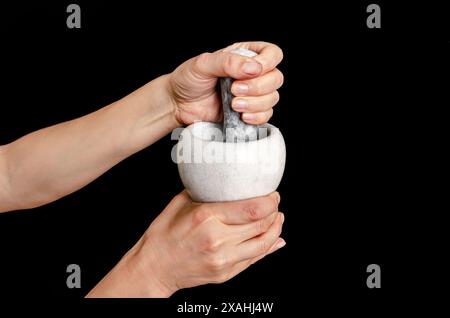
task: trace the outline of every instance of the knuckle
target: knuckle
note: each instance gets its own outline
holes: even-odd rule
[[[198,225],[201,224],[207,220],[211,217],[212,217],[212,213],[210,209],[208,209],[205,205],[201,205],[197,207],[193,214],[192,219],[194,225]]]
[[[215,253],[219,251],[221,244],[221,240],[217,238],[215,234],[210,231],[204,235],[203,244],[203,250],[210,253]]]
[[[266,239],[263,239],[259,241],[258,248],[259,254],[263,254],[267,252],[269,250],[270,246],[270,245]]]
[[[219,253],[214,253],[209,256],[207,262],[207,268],[210,272],[215,273],[221,273],[227,265],[227,261],[225,256],[223,254]]]
[[[258,199],[262,201],[259,204],[259,210],[262,210],[264,207],[264,211],[269,212],[274,212],[278,210],[278,200],[275,195],[270,195],[270,194],[266,196]],[[266,112],[270,117],[270,113],[274,111],[271,108],[270,110]]]
[[[270,225],[269,218],[266,218],[262,220],[256,222],[256,232],[259,233],[263,233],[267,231],[269,229]]]
[[[256,232],[257,233],[259,234],[265,232],[266,228],[266,223],[267,223],[264,218],[263,220],[260,220],[255,222]]]
[[[197,56],[197,57],[194,62],[195,66],[200,67],[200,69],[203,65],[207,64],[208,60],[209,60],[212,53],[206,52]]]
[[[204,53],[203,53],[194,58],[193,63],[193,70],[196,71],[203,71],[207,66],[211,57],[212,53],[206,52]]]
[[[244,212],[247,216],[247,217],[250,221],[254,221],[259,220],[260,217],[259,206],[257,203],[253,202],[248,204],[244,206]]]
[[[277,45],[273,43],[268,43],[273,49],[274,55],[276,56],[277,60],[282,61],[284,57],[284,53],[282,49]]]
[[[230,76],[233,73],[234,57],[235,54],[229,53],[227,53],[223,61],[223,68],[225,73]]]
[[[263,91],[263,87],[260,81],[259,80],[255,80],[253,84],[253,93],[256,95],[262,95]]]

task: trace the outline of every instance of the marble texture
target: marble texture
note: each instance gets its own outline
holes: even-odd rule
[[[241,114],[233,110],[231,106],[231,102],[234,96],[231,92],[231,86],[234,80],[231,78],[221,78],[220,82],[223,110],[223,125],[224,137],[227,142],[235,142],[250,141],[258,139],[258,126],[256,125],[247,124],[240,119]],[[233,53],[249,57],[253,57],[257,55],[255,52],[242,48],[238,48],[231,51]]]
[[[263,129],[267,129],[267,137],[252,141],[234,143],[221,141],[221,124],[202,122],[198,122],[187,127],[183,132],[176,148],[179,174],[184,185],[193,200],[199,202],[219,202],[239,200],[266,195],[276,190],[281,180],[284,171],[286,154],[284,140],[278,128],[269,124],[261,125]],[[212,136],[220,137],[211,142]],[[197,160],[192,159],[197,155]]]

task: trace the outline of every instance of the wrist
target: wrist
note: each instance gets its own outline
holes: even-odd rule
[[[91,298],[166,298],[171,296],[176,290],[168,288],[162,281],[162,277],[159,277],[156,268],[151,265],[148,261],[148,257],[141,252],[142,241],[139,241],[119,262],[89,293],[86,297]]]
[[[141,118],[141,127],[146,128],[152,128],[156,125],[160,127],[164,135],[179,127],[183,124],[177,120],[177,107],[173,95],[170,82],[170,78],[171,74],[166,74],[155,79],[143,86],[141,94],[137,94],[141,98],[147,101],[143,110],[145,113]],[[139,88],[138,92],[141,91]]]
[[[139,241],[133,249],[135,250],[129,263],[135,270],[138,278],[136,284],[143,283],[141,290],[142,294],[142,297],[167,298],[177,291],[176,285],[170,283],[170,273],[166,273],[169,267],[162,263],[161,258],[155,255],[153,243],[149,246],[145,243],[146,239],[145,237]]]
[[[170,73],[161,76],[155,79],[156,83],[160,86],[160,90],[162,91],[162,99],[161,104],[165,104],[165,109],[167,109],[167,118],[170,123],[172,130],[183,126],[184,124],[179,118],[178,114],[179,112],[177,104],[172,87],[171,81],[172,73]]]
[[[174,92],[173,81],[172,83],[173,79],[172,80],[173,73],[169,73],[161,77],[164,82],[165,90],[170,101],[171,106],[169,107],[173,110],[172,112],[172,116],[173,120],[177,123],[177,127],[181,127],[185,125],[185,124],[180,118],[179,112],[180,114],[180,112],[176,98],[176,93]]]
[[[164,75],[153,80],[127,96],[110,106],[114,117],[119,120],[120,134],[120,138],[118,142],[122,156],[126,157],[152,144],[182,125],[176,118],[176,107],[173,99],[170,94],[168,75]]]

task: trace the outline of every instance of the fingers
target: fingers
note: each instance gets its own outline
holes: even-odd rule
[[[254,58],[244,57],[240,55],[229,52],[219,51],[212,53],[204,53],[193,59],[192,67],[192,71],[195,76],[202,79],[208,79],[220,77],[231,77],[237,79],[246,79],[255,77],[261,74],[263,68],[259,61],[255,60]]]
[[[244,269],[262,259],[268,255],[273,253],[286,245],[286,243],[284,239],[280,237],[279,237],[276,241],[270,248],[268,252],[253,258],[245,260],[236,264],[237,267],[245,267],[242,269]]]
[[[226,224],[244,224],[262,219],[265,217],[278,210],[278,205],[280,201],[280,196],[278,192],[274,192],[266,196],[244,200],[220,203],[210,203],[208,207],[214,215]]]
[[[239,262],[234,265],[230,273],[227,275],[229,279],[237,275],[246,269],[251,265],[255,263],[263,258],[268,255],[280,249],[286,245],[286,242],[281,238],[279,238],[272,246],[267,253],[264,254],[257,257]]]
[[[232,101],[233,110],[243,113],[242,120],[247,123],[257,125],[266,123],[270,119],[273,114],[272,107],[278,103],[279,99],[279,94],[277,90],[282,86],[284,79],[283,75],[280,70],[276,68],[283,58],[283,51],[276,45],[265,42],[243,42],[234,44],[225,49],[217,51],[213,53],[204,53],[192,59],[188,62],[188,73],[191,78],[202,81],[206,81],[220,77],[230,77],[236,79],[233,84],[231,90],[235,97]],[[242,56],[231,51],[237,48],[243,48],[251,50],[259,54],[252,58]]]
[[[277,90],[282,86],[284,79],[283,74],[277,68],[267,73],[256,78],[234,81],[231,90],[236,97],[232,99],[232,107],[235,111],[243,113],[242,116],[242,120],[247,123],[257,125],[266,123],[271,118],[273,114],[272,108],[279,102],[280,96]]]
[[[232,93],[237,97],[242,96],[257,96],[269,94],[277,90],[282,86],[284,81],[284,77],[281,71],[277,69],[275,69],[259,77],[251,79],[243,80],[235,80],[231,88]]]
[[[242,112],[263,112],[269,110],[273,107],[278,103],[280,97],[278,91],[275,91],[266,95],[255,97],[240,97],[232,99],[232,106],[235,111]]]
[[[237,43],[225,49],[217,51],[213,53],[204,53],[193,59],[192,60],[192,71],[194,75],[200,78],[207,79],[222,77],[231,77],[235,79],[247,79],[256,77],[271,71],[280,63],[283,58],[283,52],[279,47],[273,44],[265,42],[246,42],[242,43]],[[245,57],[231,52],[234,48],[238,47],[247,48],[259,54],[253,58]]]
[[[276,45],[271,43],[263,42],[244,42],[240,43],[236,43],[230,46],[223,50],[225,52],[229,52],[238,47],[245,48],[253,51],[259,54],[253,59],[258,61],[262,65],[263,69],[261,73],[263,74],[273,69],[282,61],[283,57],[283,53],[281,49]]]
[[[266,256],[278,250],[286,245],[286,241],[283,238],[279,237],[275,243],[272,246],[267,253],[263,254],[252,259],[247,260],[250,264],[250,265],[255,263]]]
[[[273,223],[278,216],[278,212],[274,212],[260,220],[246,224],[240,225],[230,225],[229,227],[231,240],[237,244],[241,243],[247,240],[257,236],[267,231]]]
[[[243,113],[242,116],[242,120],[247,123],[256,125],[265,123],[272,117],[273,113],[273,109],[272,108],[268,110],[269,111],[254,113]]]
[[[236,247],[236,251],[235,255],[236,259],[240,261],[242,260],[251,259],[262,255],[268,253],[270,249],[275,243],[279,237],[282,229],[282,225],[284,221],[284,217],[283,213],[279,213],[277,218],[271,226],[266,232],[259,236],[243,242]]]

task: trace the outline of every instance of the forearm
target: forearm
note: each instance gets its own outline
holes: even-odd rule
[[[40,130],[25,136],[12,143],[2,147],[0,163],[0,177],[5,178],[4,182],[0,182],[0,211],[28,208],[38,206],[55,200],[81,188],[127,157],[153,143],[168,133],[179,125],[174,116],[174,107],[166,88],[168,76],[163,76],[149,83],[122,99],[95,112],[80,118]]]

